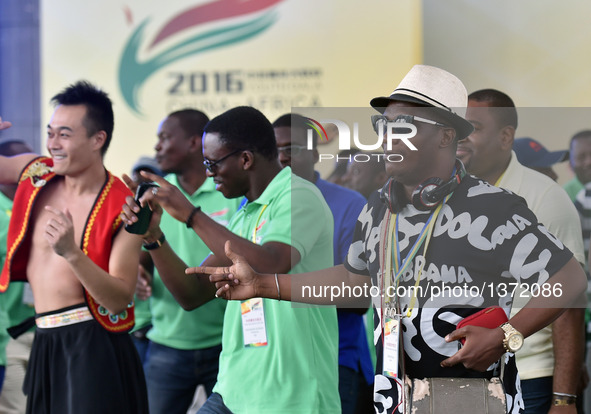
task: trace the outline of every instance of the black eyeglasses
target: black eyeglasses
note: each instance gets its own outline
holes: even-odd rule
[[[298,156],[303,150],[307,149],[307,146],[299,145],[289,145],[291,146],[278,147],[277,149],[279,153],[284,153],[287,157]]]
[[[441,127],[447,127],[447,125],[431,120],[416,116],[410,115],[406,115],[402,114],[397,116],[394,120],[390,120],[383,115],[371,115],[371,121],[375,132],[379,135],[381,131],[383,135],[386,131],[386,127],[388,123],[413,124],[414,121],[416,121],[438,126]],[[398,129],[408,129],[401,125],[400,128],[394,128],[394,132],[396,133]]]
[[[230,153],[215,161],[207,160],[209,159],[204,159],[203,163],[208,171],[212,173],[214,173],[214,169],[222,162],[231,156],[243,151],[244,150],[238,149]]]

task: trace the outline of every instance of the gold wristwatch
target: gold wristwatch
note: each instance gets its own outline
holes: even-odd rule
[[[504,332],[505,337],[503,340],[503,345],[506,351],[514,353],[518,351],[522,347],[524,342],[524,338],[522,334],[513,327],[510,323],[506,322],[499,326]]]

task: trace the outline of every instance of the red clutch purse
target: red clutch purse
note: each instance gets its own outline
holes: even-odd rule
[[[463,319],[457,324],[456,329],[469,325],[478,326],[493,329],[508,321],[507,315],[501,307],[495,306],[486,308]],[[462,345],[466,342],[464,337],[460,341]]]

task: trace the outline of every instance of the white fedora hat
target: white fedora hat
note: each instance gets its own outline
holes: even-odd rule
[[[468,96],[466,88],[456,76],[442,69],[426,65],[414,65],[389,97],[384,96],[373,98],[370,102],[371,106],[382,113],[391,101],[407,102],[435,108],[446,119],[449,125],[455,127],[459,140],[467,137],[473,130],[473,126],[465,118]]]

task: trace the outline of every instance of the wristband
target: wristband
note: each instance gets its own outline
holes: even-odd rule
[[[153,242],[148,244],[144,243],[143,245],[144,249],[149,250],[153,250],[158,248],[162,246],[166,240],[165,237],[164,233],[162,233],[161,237],[157,239],[157,240]]]
[[[192,228],[193,220],[194,216],[197,212],[201,211],[201,207],[197,206],[195,206],[188,217],[185,222],[187,228]]]
[[[572,394],[561,393],[557,392],[553,392],[552,399],[552,404],[555,406],[559,406],[572,405],[576,403],[577,396]]]

